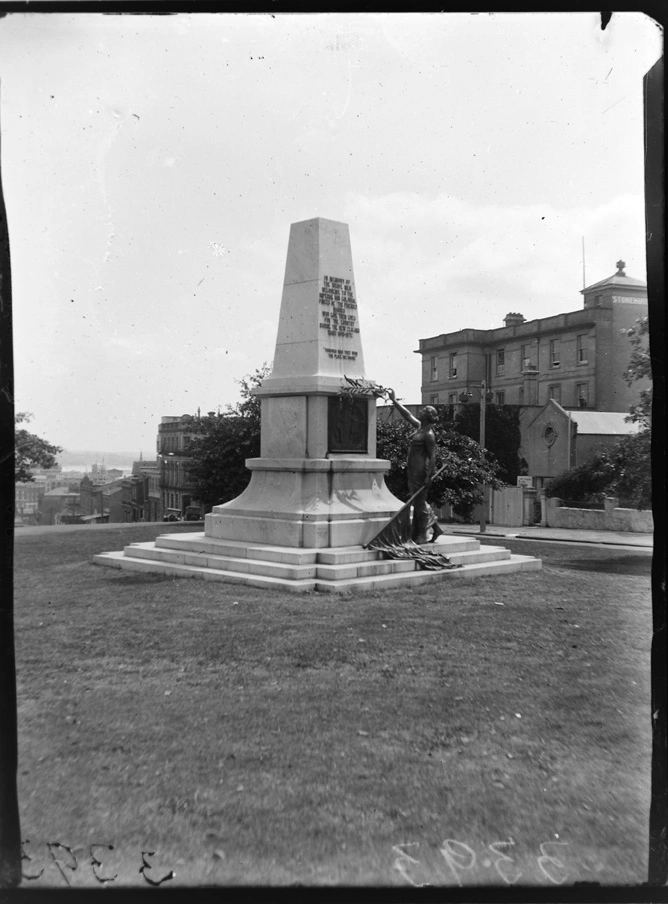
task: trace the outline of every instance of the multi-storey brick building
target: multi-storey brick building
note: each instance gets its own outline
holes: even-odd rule
[[[157,448],[158,454],[157,464],[160,472],[161,503],[163,516],[175,515],[180,518],[185,516],[187,507],[195,503],[193,499],[193,487],[188,475],[188,466],[190,462],[188,451],[193,440],[198,434],[196,417],[185,414],[180,417],[168,416],[163,417],[158,428]]]
[[[80,482],[80,510],[84,521],[119,523],[124,521],[122,503],[121,505],[123,478],[109,481],[105,483],[94,483],[87,474]]]
[[[21,523],[32,524],[36,522],[37,515],[41,498],[44,494],[45,490],[36,480],[31,482],[17,482],[15,485],[15,519]]]
[[[140,456],[140,460],[133,463],[131,475],[122,481],[123,487],[122,503],[123,507],[123,518],[124,522],[157,521],[162,520],[162,511],[160,487],[160,470],[158,461],[145,461]]]
[[[422,357],[422,404],[458,404],[461,394],[470,392],[472,386],[486,380],[495,403],[525,406],[543,406],[552,398],[566,408],[590,408],[602,411],[627,411],[637,399],[641,385],[628,386],[623,375],[632,353],[628,338],[623,332],[636,324],[637,319],[647,314],[647,288],[645,283],[626,275],[623,261],[614,275],[583,289],[584,307],[580,310],[528,321],[521,314],[511,313],[506,316],[503,327],[487,330],[465,329],[420,340],[418,352]]]

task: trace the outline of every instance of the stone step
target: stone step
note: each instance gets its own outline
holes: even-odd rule
[[[477,551],[458,553],[445,553],[453,564],[462,564],[460,565],[474,564],[504,560],[511,557],[511,553],[507,548],[488,545],[480,546]]]
[[[378,557],[378,550],[366,550],[359,546],[322,549],[317,550],[318,562],[327,565],[349,564],[366,561],[372,561]],[[474,538],[455,537],[449,536],[441,536],[435,543],[425,544],[424,549],[440,552],[448,556],[452,553],[475,551],[480,548],[480,542]]]
[[[410,559],[398,559],[382,558],[376,561],[364,561],[326,565],[318,564],[316,575],[318,579],[333,580],[347,580],[353,578],[403,572],[409,572],[418,570],[416,562]],[[509,550],[501,547],[486,546],[470,552],[448,553],[447,557],[453,565],[467,565],[504,560],[510,558],[511,554]],[[436,550],[443,555],[443,546]],[[431,546],[424,549],[432,549],[435,547]]]
[[[416,571],[416,564],[414,560],[379,559],[354,563],[331,565],[317,564],[316,578],[328,581],[334,581],[347,580],[352,578],[367,577],[412,572]]]
[[[359,546],[326,548],[296,548],[247,543],[243,541],[223,540],[205,536],[203,532],[183,534],[167,534],[158,536],[155,541],[156,547],[168,549],[184,550],[238,558],[256,559],[294,565],[307,565],[315,563],[333,565],[378,561],[381,556],[377,550],[366,550]],[[441,552],[448,556],[452,553],[466,552],[479,550],[481,544],[475,538],[446,535],[440,537],[435,544],[428,544],[425,548]]]
[[[328,580],[411,571],[416,569],[415,563],[410,560],[385,559],[376,551],[368,553],[369,560],[349,565],[326,566],[318,564],[298,566],[256,559],[245,559],[155,546],[152,542],[132,543],[124,549],[124,554],[132,558],[162,561],[197,567],[272,576],[293,580],[321,577]]]
[[[203,551],[214,555],[231,556],[237,558],[257,559],[295,565],[309,565],[315,563],[318,550],[309,548],[294,548],[255,544],[251,544],[242,541],[224,540],[208,537],[202,532],[183,534],[168,534],[157,536],[155,543],[156,547],[199,552]]]
[[[355,579],[334,581],[324,581],[320,578],[316,582],[316,590],[323,592],[338,592],[388,589],[401,586],[431,583],[452,578],[471,578],[541,570],[542,564],[540,559],[527,556],[511,555],[505,560],[465,565],[460,568],[438,571],[421,570],[410,573],[402,573],[378,576],[360,577]]]
[[[188,549],[177,549],[157,546],[151,542],[132,544],[124,548],[124,555],[130,557],[207,569],[219,570],[237,573],[245,573],[269,577],[273,576],[290,581],[315,578],[317,565],[313,564],[302,565],[286,564],[280,562],[220,555],[212,555],[203,551],[195,552]]]
[[[187,544],[185,548],[158,546],[152,542],[138,542],[125,547],[124,554],[130,557],[169,562],[173,564],[277,577],[289,580],[317,578],[325,580],[344,580],[388,574],[411,572],[417,570],[416,562],[409,560],[384,558],[382,552],[358,550],[361,554],[355,557],[352,550],[344,551],[340,556],[318,553],[318,565],[293,565],[253,558],[240,558],[228,555],[212,555],[204,551],[206,544],[200,543]],[[470,552],[449,553],[448,557],[451,563],[457,565],[467,565],[506,559],[510,557],[510,551],[501,547],[486,546]],[[437,546],[439,552],[443,553],[445,544],[436,544],[427,548],[433,549]],[[320,558],[336,562],[336,564],[320,564]]]
[[[129,556],[121,552],[100,553],[94,556],[94,562],[99,565],[115,567],[124,570],[166,575],[176,577],[189,577],[220,582],[267,588],[273,587],[294,592],[305,592],[315,590],[316,580],[312,579],[291,580],[275,576],[268,576],[175,564],[168,562]]]
[[[146,558],[132,554],[133,547],[127,547],[127,552],[113,552],[97,554],[93,559],[96,564],[116,567],[127,570],[170,575],[177,577],[189,577],[261,587],[272,587],[298,592],[317,590],[324,592],[344,592],[350,590],[372,590],[433,582],[458,577],[490,576],[515,572],[540,570],[542,562],[534,557],[513,555],[503,560],[468,564],[460,568],[438,571],[412,570],[335,580],[312,578],[287,579],[276,574],[269,575],[247,572],[174,563],[163,559]]]

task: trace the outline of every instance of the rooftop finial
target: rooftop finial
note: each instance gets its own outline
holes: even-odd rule
[[[621,276],[626,276],[624,268],[625,268],[625,263],[624,261],[620,259],[616,264],[618,270],[616,275]]]

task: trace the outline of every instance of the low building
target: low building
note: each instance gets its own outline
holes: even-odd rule
[[[571,468],[577,467],[590,459],[595,452],[611,448],[623,437],[637,433],[639,429],[637,424],[626,421],[626,412],[600,412],[585,410],[566,410],[554,400],[550,400],[524,427],[522,451],[537,489],[541,489],[545,482]]]
[[[80,506],[80,493],[73,492],[66,487],[58,487],[44,493],[41,500],[38,519],[41,524],[52,525],[63,523],[63,517],[74,518],[81,515]]]

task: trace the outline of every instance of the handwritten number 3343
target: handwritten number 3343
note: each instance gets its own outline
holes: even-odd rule
[[[461,871],[476,869],[477,864],[476,852],[469,846],[453,839],[445,839],[440,851],[458,885],[462,886]],[[501,849],[514,846],[515,842],[511,840],[497,842],[487,845],[488,849],[496,856],[492,864],[500,877],[507,885],[513,885],[518,882],[522,874],[511,857]],[[568,877],[568,872],[560,859],[547,851],[549,846],[565,846],[569,842],[545,842],[540,845],[541,854],[537,859],[538,866],[545,877],[554,884],[562,885]],[[419,861],[406,852],[405,848],[419,846],[417,842],[395,845],[392,849],[399,855],[393,865],[409,883],[417,887],[422,884],[414,881],[408,873],[408,867],[418,865]],[[491,866],[490,861],[483,862],[482,866]]]

